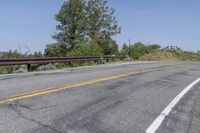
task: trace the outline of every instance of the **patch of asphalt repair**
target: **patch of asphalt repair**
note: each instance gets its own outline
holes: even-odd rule
[[[15,113],[19,116],[17,117],[20,117],[30,122],[37,123],[38,125],[44,127],[42,128],[46,128],[58,133],[64,133],[55,127],[51,125],[42,123],[42,122],[36,120],[28,117],[23,114],[19,108],[21,106],[23,108],[29,109],[31,108],[15,103],[13,104],[9,104],[8,107],[9,108],[15,112],[17,112]],[[41,108],[41,109],[45,109],[43,108],[45,107]]]

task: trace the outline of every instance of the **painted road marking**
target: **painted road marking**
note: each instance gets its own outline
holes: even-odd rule
[[[171,111],[183,97],[191,88],[199,82],[200,82],[200,78],[199,78],[197,79],[189,85],[174,98],[170,103],[161,113],[153,122],[147,129],[145,132],[146,133],[155,133],[156,131],[160,126],[165,119],[167,115],[168,116]]]
[[[85,81],[71,84],[69,84],[59,87],[48,89],[43,89],[29,92],[12,96],[7,97],[0,100],[0,104],[11,102],[15,102],[14,101],[32,97],[46,94],[60,91],[82,86],[93,84],[99,82],[110,80],[114,79],[128,76],[132,75],[145,73],[150,72],[163,70],[168,69],[175,68],[183,66],[187,66],[185,65],[173,65],[175,66],[170,66],[158,67],[146,69],[140,70],[131,71],[129,72],[116,75],[108,77],[97,78],[97,79]]]

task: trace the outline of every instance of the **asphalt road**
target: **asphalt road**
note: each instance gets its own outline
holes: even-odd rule
[[[58,71],[42,72],[22,74],[6,75],[0,76],[0,132],[3,133],[143,133],[163,110],[181,91],[195,80],[200,77],[200,64],[196,63],[172,62],[139,62],[137,63],[119,63],[82,68],[68,69]],[[164,121],[157,131],[159,133],[180,133],[193,132],[191,127],[194,120],[194,108],[197,103],[200,92],[200,87],[198,82],[183,98]],[[44,89],[41,93],[36,90]],[[11,99],[17,95],[17,99]],[[197,127],[194,131],[200,131]],[[23,93],[28,96],[24,97]],[[50,90],[54,87],[53,91]]]

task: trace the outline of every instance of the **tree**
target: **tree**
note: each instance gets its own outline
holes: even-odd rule
[[[64,2],[64,3],[60,10],[58,14],[56,14],[56,20],[60,22],[59,25],[58,24],[56,28],[58,31],[58,33],[52,37],[55,39],[56,39],[61,46],[65,51],[69,51],[73,50],[76,46],[77,45],[85,39],[86,23],[85,18],[86,20],[85,5],[85,1],[83,0],[70,0],[66,2]]]
[[[141,56],[146,54],[149,53],[149,50],[147,46],[140,42],[138,42],[133,45],[131,45],[129,49],[130,49],[130,56],[134,59],[139,59]]]
[[[111,37],[121,32],[121,29],[117,24],[116,18],[114,16],[114,9],[108,7],[107,4],[107,0],[89,0],[87,4],[86,13],[87,11],[87,34],[90,38],[92,40],[96,42],[104,49],[106,55],[108,53],[107,48],[111,46],[113,46],[114,47],[110,49],[117,47]],[[112,44],[110,43],[107,42],[112,42]]]
[[[118,46],[116,42],[117,41],[115,41],[110,37],[108,37],[102,40],[102,44],[100,45],[97,43],[103,50],[103,53],[106,55],[114,55],[118,54],[119,50],[118,51]]]
[[[150,53],[151,52],[152,52],[161,48],[161,46],[157,44],[150,44],[152,45],[148,45]]]
[[[53,48],[57,48],[54,52],[55,54],[58,49],[60,49],[63,53],[63,55],[68,55],[66,54],[78,48],[79,45],[83,45],[84,43],[93,42],[103,49],[103,53],[106,54],[114,54],[118,53],[118,46],[114,40],[112,38],[113,35],[120,33],[120,27],[118,27],[117,22],[114,16],[114,9],[109,8],[107,5],[107,0],[68,0],[68,1],[64,3],[60,10],[58,14],[56,14],[56,19],[59,23],[56,28],[57,29],[57,33],[52,37],[57,40],[57,45],[59,45],[59,47],[54,45],[53,46],[47,46],[47,52],[49,56],[48,50],[49,48],[50,47],[52,52],[52,47]],[[51,51],[50,56],[54,55]]]
[[[80,44],[80,45],[76,47],[77,48],[67,53],[67,56],[98,56],[103,55],[103,49],[95,42],[93,41],[91,41],[86,43]]]
[[[14,50],[10,50],[7,52],[3,52],[2,54],[2,58],[21,58],[25,56],[18,51],[19,50],[16,50],[12,51]]]
[[[46,45],[45,51],[44,55],[48,57],[60,57],[65,55],[63,49],[60,47],[62,46],[57,43],[52,43],[54,44],[50,44]]]
[[[127,49],[128,47],[126,43],[124,43],[122,47],[122,49],[123,51]]]
[[[34,52],[33,57],[43,57],[43,55],[41,51],[37,52]]]

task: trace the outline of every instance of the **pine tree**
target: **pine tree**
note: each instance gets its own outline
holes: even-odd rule
[[[64,3],[60,10],[58,14],[56,14],[56,20],[60,22],[59,25],[58,24],[56,28],[58,31],[58,33],[52,37],[55,39],[56,39],[63,49],[69,51],[73,50],[80,42],[84,41],[85,37],[85,33],[86,29],[85,30],[86,24],[85,26],[86,13],[84,12],[85,8],[85,2],[82,0],[70,0],[66,2],[64,2]]]

